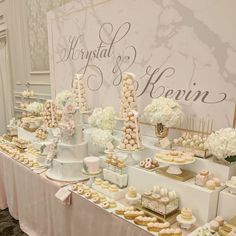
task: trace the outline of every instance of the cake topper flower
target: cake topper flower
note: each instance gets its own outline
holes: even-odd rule
[[[75,104],[70,101],[68,101],[65,106],[64,109],[64,113],[69,114],[73,114],[75,111]]]
[[[65,90],[63,91],[58,94],[57,94],[55,102],[56,102],[56,105],[58,109],[63,110],[64,110],[64,108],[67,103],[68,102],[72,102],[70,103],[76,104],[76,98],[74,94],[70,91],[69,90]]]

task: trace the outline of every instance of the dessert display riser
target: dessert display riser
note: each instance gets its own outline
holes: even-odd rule
[[[18,136],[18,138],[28,141],[36,140],[36,136],[35,132],[33,133],[26,130],[20,127],[19,126],[17,130]]]
[[[218,210],[217,214],[220,215],[224,216],[226,220],[229,220],[235,216],[236,212],[236,195],[234,195],[228,192],[228,188],[227,188],[220,192],[218,206]]]
[[[201,187],[194,184],[194,179],[185,182],[181,182],[164,176],[158,175],[154,172],[150,172],[140,169],[136,167],[129,167],[128,171],[129,173],[129,185],[135,186],[139,192],[143,192],[151,189],[154,185],[158,185],[163,186],[176,191],[181,200],[180,203],[180,208],[184,206],[190,207],[193,211],[195,215],[198,220],[197,223],[201,225],[209,221],[214,218],[217,214],[217,208],[219,192],[225,187],[221,187],[213,191]]]
[[[200,158],[196,158],[196,162],[192,163],[194,164],[185,165],[184,168],[193,172],[198,173],[203,170],[208,170],[223,181],[224,182],[232,177],[236,172],[236,163],[228,166],[223,164],[220,164],[214,161],[213,162],[213,158],[204,159]],[[142,139],[143,143],[146,148],[145,150],[139,153],[135,153],[135,155],[139,161],[143,157],[154,157],[157,152],[163,151],[164,150],[159,147],[155,147],[155,144],[157,140],[156,138],[144,136]]]

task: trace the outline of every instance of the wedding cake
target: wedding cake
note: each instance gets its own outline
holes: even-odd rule
[[[83,167],[83,158],[87,156],[88,145],[86,141],[83,140],[83,134],[82,125],[80,119],[80,111],[71,104],[70,103],[65,106],[63,113],[62,122],[60,123],[61,137],[60,141],[58,142],[57,149],[57,157],[52,160],[52,164],[50,169],[48,170],[47,175],[49,178],[61,181],[76,181],[83,178],[81,171]]]

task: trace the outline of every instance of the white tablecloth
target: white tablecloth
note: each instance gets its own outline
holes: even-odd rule
[[[19,218],[20,227],[25,232],[31,236],[109,236],[147,236],[151,234],[126,221],[110,213],[91,203],[87,200],[73,193],[72,196],[72,205],[68,206],[64,205],[55,198],[55,194],[62,185],[48,179],[42,174],[40,175],[33,172],[31,170],[3,154],[0,154],[1,162],[1,170],[3,170],[3,178],[0,174],[0,184],[2,180],[6,193],[7,202],[10,212],[14,218]]]

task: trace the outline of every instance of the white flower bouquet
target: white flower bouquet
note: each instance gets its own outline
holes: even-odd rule
[[[95,144],[102,148],[106,148],[108,143],[112,143],[113,139],[112,132],[111,130],[105,130],[97,128],[93,128],[91,132],[91,142],[92,140],[93,144]]]
[[[42,111],[43,113],[44,105],[41,103],[37,102],[33,102],[29,104],[26,109],[28,112],[33,113],[37,115],[39,115]]]
[[[207,149],[215,156],[220,160],[224,159],[229,162],[235,162],[236,160],[236,129],[230,128],[224,128],[226,129],[221,129],[215,132],[210,135],[205,143],[205,148]]]
[[[107,107],[103,109],[101,108],[95,108],[92,114],[89,118],[88,120],[89,124],[90,124],[94,127],[96,127],[105,130],[112,130],[115,128],[116,122],[115,115],[115,111],[113,107]]]
[[[65,106],[67,103],[68,102],[75,104],[76,104],[76,100],[75,96],[72,92],[68,90],[65,90],[63,91],[58,94],[57,95],[55,101],[56,105],[58,109],[63,110]]]
[[[177,125],[183,115],[183,113],[180,105],[172,99],[167,98],[163,97],[158,97],[160,98],[154,99],[152,100],[151,104],[147,105],[144,110],[144,116],[147,121],[154,125],[161,124],[166,127],[168,128]]]

